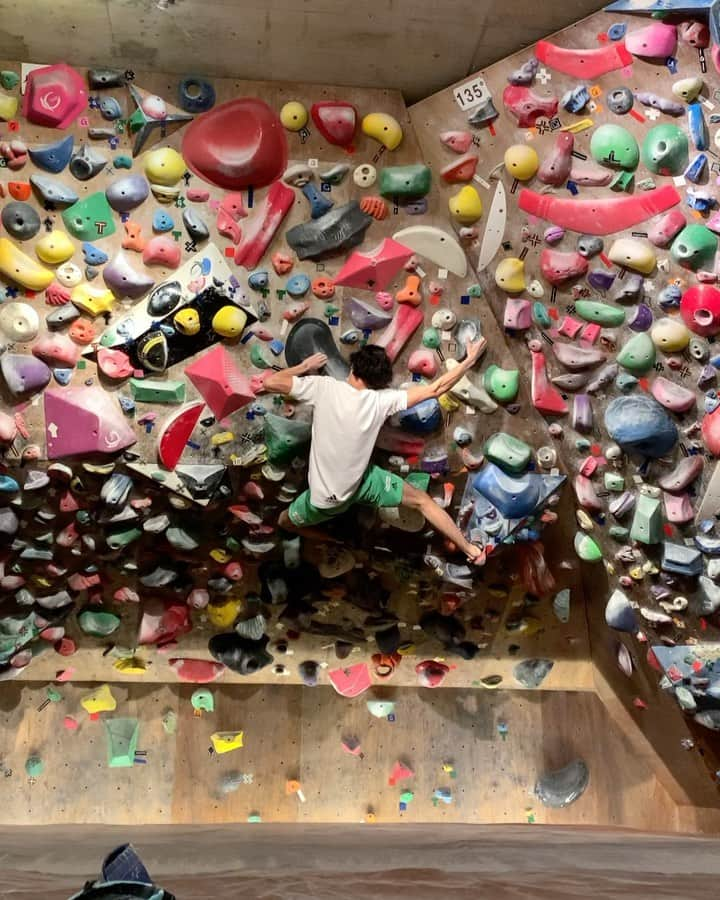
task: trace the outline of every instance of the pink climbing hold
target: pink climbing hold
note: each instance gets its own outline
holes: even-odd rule
[[[195,683],[211,683],[221,676],[226,669],[225,664],[209,660],[185,658],[169,658],[168,663],[181,681]]]
[[[161,265],[167,268],[175,269],[180,265],[181,257],[180,244],[172,239],[165,235],[157,235],[150,239],[144,247],[142,256],[144,265]]]
[[[231,356],[222,344],[218,345],[199,357],[185,369],[185,373],[210,408],[217,419],[221,420],[250,403],[255,397],[255,392],[246,376],[241,373]]]
[[[564,252],[547,248],[543,248],[540,258],[541,271],[546,280],[553,285],[560,285],[573,278],[584,275],[588,269],[588,260],[577,252]]]
[[[625,45],[628,51],[635,56],[653,59],[663,59],[674,55],[677,45],[677,30],[675,25],[671,25],[660,22],[655,22],[638,30],[628,33],[625,39]]]
[[[371,681],[369,669],[366,663],[358,663],[354,665],[329,671],[328,676],[331,683],[337,692],[342,696],[350,698],[355,697],[363,693],[371,687]]]
[[[83,386],[67,388],[60,390],[47,390],[44,395],[46,438],[48,457],[54,459],[70,455],[89,453],[110,453],[117,452],[135,443],[136,434],[112,396],[100,388]]]
[[[539,168],[537,174],[538,180],[545,184],[559,186],[565,183],[569,176],[572,162],[572,154],[574,146],[574,135],[569,132],[564,132],[557,135],[554,146]]]
[[[87,106],[87,97],[84,80],[76,70],[62,62],[30,71],[27,76],[25,90],[23,96],[23,115],[32,123],[46,127],[63,129],[69,126]]]
[[[558,99],[554,97],[543,97],[533,92],[531,88],[524,86],[507,85],[503,93],[503,103],[516,119],[519,127],[533,127],[538,117],[551,118],[557,113],[558,105]]]
[[[450,670],[449,666],[441,662],[434,660],[424,660],[416,665],[415,670],[418,677],[418,682],[421,686],[429,688],[437,688],[442,684]]]

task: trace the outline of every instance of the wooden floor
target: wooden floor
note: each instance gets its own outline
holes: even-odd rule
[[[0,699],[0,824],[190,824],[243,822],[254,812],[265,822],[359,823],[371,807],[379,822],[545,823],[627,827],[657,831],[694,830],[686,819],[679,820],[675,804],[609,718],[600,700],[593,693],[490,691],[459,689],[385,689],[372,695],[396,700],[395,722],[373,718],[366,709],[367,694],[354,700],[343,699],[330,688],[261,685],[213,687],[216,712],[195,716],[190,701],[192,686],[113,685],[119,708],[111,715],[136,717],[141,721],[140,744],[148,762],[126,769],[108,769],[103,722],[90,720],[78,702],[89,686],[60,686],[64,699],[38,710],[47,693],[42,685],[5,684]],[[590,785],[582,798],[564,810],[545,810],[531,794],[540,771],[560,767],[578,755],[585,759],[590,769]],[[212,732],[241,729],[245,732],[245,748],[220,756],[208,753]],[[387,786],[390,769],[398,758],[411,766],[416,776],[394,787]],[[253,775],[252,783],[223,796],[220,781],[231,772]],[[34,753],[42,757],[46,769],[34,782],[24,773],[25,760]],[[365,758],[351,757],[340,747],[343,737],[359,738]],[[452,788],[453,804],[433,806],[432,793],[438,787]],[[177,712],[177,731],[172,737],[164,732],[161,719],[168,709]],[[287,779],[300,780],[306,803],[285,791]],[[415,794],[406,811],[399,811],[399,794],[408,788]],[[81,726],[73,733],[62,725],[67,714],[76,717]],[[458,775],[453,780],[441,771],[443,762],[452,762]],[[508,727],[505,740],[498,731],[502,722]]]

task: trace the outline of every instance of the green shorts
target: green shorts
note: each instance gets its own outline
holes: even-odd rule
[[[297,527],[315,525],[333,518],[343,513],[353,505],[362,504],[377,507],[395,507],[401,505],[404,482],[402,478],[373,464],[367,470],[359,488],[350,498],[339,505],[327,508],[318,508],[311,503],[309,488],[296,498],[287,510],[290,521]]]

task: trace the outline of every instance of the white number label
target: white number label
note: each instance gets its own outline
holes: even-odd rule
[[[490,94],[486,84],[482,77],[477,77],[472,80],[454,89],[454,98],[461,110],[468,110],[485,102],[490,99]]]

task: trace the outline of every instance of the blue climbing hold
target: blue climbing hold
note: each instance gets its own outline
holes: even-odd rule
[[[678,431],[673,421],[663,407],[653,399],[645,395],[633,395],[617,397],[607,406],[604,419],[606,428],[612,439],[618,443],[625,451],[652,458],[658,458],[664,455],[674,447],[678,439]]]
[[[19,483],[9,475],[0,475],[0,492],[7,493],[17,492],[19,489]]]
[[[301,190],[307,199],[310,205],[311,219],[317,219],[329,211],[334,206],[333,202],[317,190],[312,182],[308,182],[301,187]]]
[[[190,77],[180,80],[178,87],[179,104],[184,111],[194,114],[206,112],[215,104],[216,96],[215,90],[212,84],[203,78]]]
[[[661,308],[666,311],[675,308],[679,308],[682,295],[682,290],[677,284],[671,284],[661,290],[658,296],[658,302]]]
[[[74,137],[70,135],[55,142],[35,147],[28,150],[31,161],[38,167],[55,174],[63,170],[68,164],[73,153]]]
[[[121,118],[123,114],[122,108],[118,100],[114,97],[110,96],[111,97],[104,97],[100,100],[99,107],[101,114],[106,120],[113,121]]]
[[[161,210],[157,210],[153,215],[152,226],[153,230],[157,232],[166,232],[171,231],[174,227],[173,219],[165,212]]]
[[[269,276],[267,271],[263,270],[258,270],[258,271],[251,273],[248,278],[248,285],[252,290],[259,291],[264,291],[268,289],[269,285]]]
[[[430,398],[398,413],[398,423],[400,428],[414,434],[426,434],[434,431],[439,428],[442,423],[442,414],[440,405],[437,399]]]
[[[309,277],[303,273],[292,276],[287,282],[285,288],[288,294],[294,298],[300,298],[305,296],[309,290],[311,285]]]
[[[85,264],[93,266],[101,265],[108,261],[109,257],[106,253],[99,248],[88,242],[83,242],[82,247],[83,255]]]
[[[702,107],[700,103],[697,102],[688,104],[688,128],[694,144],[697,150],[703,151],[708,149],[709,145],[709,138],[708,129],[705,121]]]
[[[74,370],[71,368],[55,368],[51,371],[56,382],[62,386],[67,386],[70,382],[72,378]]]
[[[615,23],[609,27],[607,33],[609,39],[613,41],[619,41],[625,36],[627,28],[626,23]]]
[[[474,489],[494,505],[504,517],[511,519],[521,519],[531,514],[539,507],[542,497],[543,477],[529,473],[521,476],[510,476],[492,463],[487,463],[474,478],[472,484]]]

